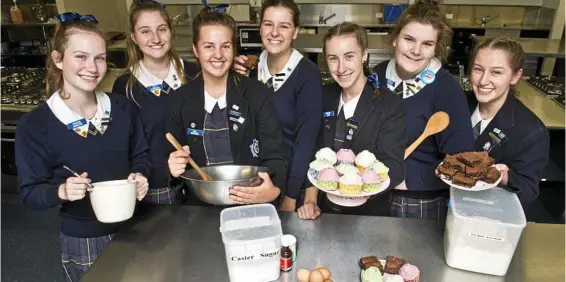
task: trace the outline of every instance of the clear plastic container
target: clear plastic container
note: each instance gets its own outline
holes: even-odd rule
[[[227,208],[222,211],[220,215],[220,219],[221,223],[220,230],[225,248],[226,259],[231,282],[254,282],[273,281],[278,279],[280,275],[280,256],[282,229],[280,220],[274,206],[270,204],[257,204]]]
[[[451,267],[481,273],[500,276],[505,276],[523,230],[526,225],[526,219],[521,205],[516,195],[500,188],[496,188],[482,191],[467,191],[451,188],[450,205],[448,212],[444,237],[444,243],[446,263]]]

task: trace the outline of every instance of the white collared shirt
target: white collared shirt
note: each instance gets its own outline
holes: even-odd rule
[[[95,95],[97,103],[97,111],[92,119],[87,119],[72,111],[60,96],[57,90],[46,102],[46,103],[54,114],[64,125],[68,126],[75,122],[85,119],[86,123],[73,129],[76,133],[86,138],[90,122],[102,133],[106,131],[107,124],[103,124],[103,119],[109,119],[111,112],[111,104],[110,99],[106,93],[98,91],[95,91]]]
[[[164,81],[174,90],[178,89],[181,85],[181,80],[173,62],[170,63],[169,71],[165,79],[161,79],[157,77],[146,68],[140,59],[139,67],[134,74],[138,81],[149,91],[158,96],[161,94],[161,89]],[[181,65],[183,66],[183,62],[181,59]]]
[[[340,100],[338,109],[338,113],[340,113],[340,112],[343,107],[344,111],[345,119],[349,119],[353,117],[358,103],[361,96],[361,92],[360,95],[358,95],[354,98],[347,102],[344,102],[343,98],[343,94],[340,95]]]
[[[494,118],[486,119],[482,119],[479,110],[479,104],[475,109],[471,117],[471,119],[472,127],[474,127],[480,120],[481,122],[480,132],[480,136],[485,129],[486,129],[489,124],[493,119]]]
[[[282,71],[275,76],[275,77],[270,73],[269,68],[267,63],[268,59],[268,53],[265,49],[261,54],[259,58],[258,69],[258,80],[263,83],[266,83],[269,79],[273,77],[272,86],[275,92],[282,86],[290,76],[303,57],[301,53],[294,49],[293,48],[291,55],[285,65]]]
[[[398,75],[395,68],[396,64],[396,59],[391,59],[388,64],[386,70],[386,78],[387,86],[390,90],[394,92],[398,86],[402,84],[402,98],[405,99],[411,97],[415,95],[427,85],[423,80],[421,76],[425,71],[432,72],[433,74],[432,79],[433,80],[427,83],[432,83],[436,74],[440,69],[442,65],[440,61],[436,58],[432,58],[428,66],[420,73],[413,78],[408,80],[402,80]]]
[[[218,105],[221,110],[225,108],[227,105],[226,97],[226,93],[221,97],[217,99],[212,96],[205,90],[204,89],[205,101],[205,110],[211,115],[212,111],[217,103],[218,103]]]

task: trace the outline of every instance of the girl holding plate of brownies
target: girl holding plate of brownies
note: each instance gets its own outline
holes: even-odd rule
[[[359,194],[363,187],[364,180],[379,180],[378,167],[386,167],[385,177],[389,176],[390,182],[389,188],[395,187],[405,179],[405,169],[403,158],[407,139],[405,129],[405,111],[402,99],[386,87],[381,87],[377,74],[371,75],[365,68],[367,57],[368,39],[365,29],[353,23],[345,22],[332,27],[324,37],[323,51],[330,73],[336,82],[324,86],[323,114],[322,112],[323,124],[318,141],[320,150],[316,155],[317,160],[312,163],[340,163],[335,170],[331,167],[321,170],[317,182],[321,184],[321,180],[332,183],[335,190],[337,184],[342,194]],[[319,197],[318,187],[308,187],[305,194],[305,204],[297,210],[300,219],[315,219],[323,212],[383,216],[388,216],[388,193],[382,193],[369,198],[363,205],[355,207],[344,207],[336,205],[326,197]],[[338,173],[344,175],[338,179]],[[374,169],[373,164],[380,164]],[[353,162],[361,169],[354,167]]]
[[[516,98],[517,93],[514,87],[519,81],[522,75],[525,56],[523,49],[517,41],[507,38],[486,39],[477,45],[472,56],[470,75],[473,93],[468,93],[468,100],[473,130],[476,137],[475,144],[476,150],[488,152],[503,173],[501,183],[497,186],[512,192],[517,193],[524,210],[539,196],[539,183],[549,158],[549,134],[546,127],[537,116],[533,113]]]

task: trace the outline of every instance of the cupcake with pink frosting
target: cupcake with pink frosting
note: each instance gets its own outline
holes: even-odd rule
[[[324,168],[319,174],[319,176],[317,182],[318,187],[325,190],[330,190],[332,191],[338,189],[338,182],[340,178],[340,177],[337,171],[331,168]]]
[[[361,176],[363,184],[362,189],[363,192],[369,192],[367,193],[375,192],[379,189],[381,181],[381,177],[375,171],[371,170],[365,170],[362,174]]]
[[[336,154],[337,160],[339,164],[342,163],[354,164],[355,162],[356,155],[354,154],[352,150],[348,149],[340,149]]]
[[[420,270],[414,265],[406,263],[400,269],[399,274],[404,280],[404,282],[419,282],[420,276]]]

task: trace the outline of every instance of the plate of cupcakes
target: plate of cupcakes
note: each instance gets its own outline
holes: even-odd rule
[[[362,267],[361,278],[361,282],[419,282],[420,278],[420,271],[418,267],[409,263],[404,259],[389,255],[384,259],[379,259],[375,256],[362,257],[359,262],[361,269]]]
[[[446,183],[456,188],[468,191],[480,191],[490,189],[496,187],[502,181],[502,173],[495,164],[495,160],[489,156],[488,152],[467,152],[451,155],[447,155],[443,161],[436,169],[436,175],[442,179]]]
[[[390,180],[388,175],[389,169],[381,162],[376,158],[374,154],[366,150],[362,151],[356,156],[352,150],[346,149],[342,149],[336,152],[329,148],[323,148],[316,153],[315,159],[309,166],[308,177],[311,183],[320,190],[326,193],[329,200],[338,205],[350,207],[357,206],[364,204],[368,198],[384,191],[390,185]]]

